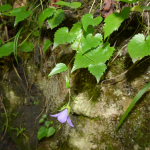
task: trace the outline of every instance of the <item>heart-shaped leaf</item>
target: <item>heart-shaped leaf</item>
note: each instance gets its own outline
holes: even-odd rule
[[[93,15],[88,13],[84,15],[81,20],[83,25],[84,30],[87,32],[88,26],[90,25],[94,26],[97,25],[102,21],[102,17],[98,17],[93,19]]]
[[[53,17],[49,19],[47,19],[47,21],[51,29],[52,29],[56,27],[63,21],[64,17],[65,17],[64,12],[62,9],[57,9],[59,10],[55,10],[57,11],[55,12]]]
[[[15,26],[19,23],[17,22],[19,22],[25,19],[31,15],[32,11],[26,11],[26,7],[18,7],[20,8],[13,9],[9,11],[10,15],[8,16],[16,16],[15,19],[14,27]]]
[[[37,138],[40,140],[44,137],[46,137],[48,132],[48,128],[46,127],[41,127],[38,132],[37,134]]]
[[[54,68],[48,76],[48,77],[53,75],[59,73],[66,71],[68,68],[65,64],[61,63],[57,63],[59,64],[56,64],[55,68]]]
[[[81,39],[82,53],[83,51],[83,53],[92,48],[98,47],[97,46],[101,43],[102,44],[103,43],[102,39],[102,35],[101,34],[97,34],[94,36],[91,34],[89,34],[85,32],[84,33]]]
[[[150,48],[150,35],[148,36],[147,37],[145,41],[145,36],[142,34],[138,34],[136,35],[132,38],[128,44],[127,48],[130,56],[131,56],[133,62],[135,62],[140,59],[146,56],[150,55],[150,51],[149,46]]]
[[[46,121],[45,124],[46,127],[49,127],[50,123],[50,121]]]
[[[7,43],[1,46],[0,49],[0,58],[4,57],[2,56],[7,56],[13,52],[13,48],[14,42],[10,42],[8,43]]]
[[[51,127],[48,129],[47,136],[48,137],[52,136],[55,132],[55,129],[52,127]]]
[[[110,35],[113,31],[118,30],[118,29],[123,21],[128,18],[130,12],[130,8],[129,7],[125,7],[121,12],[120,14],[116,12],[111,14],[104,20],[105,24],[104,29],[104,39],[106,39],[106,37]]]
[[[52,16],[54,12],[55,8],[53,7],[49,7],[47,8],[40,14],[39,19],[39,28],[43,27],[42,26],[43,21],[47,18]]]
[[[34,45],[33,44],[26,41],[24,43],[19,46],[19,50],[23,52],[29,52],[33,50],[34,49]]]
[[[104,63],[101,63],[97,64],[90,64],[88,68],[88,69],[90,72],[91,73],[96,77],[97,83],[98,83],[101,77],[105,71],[107,67],[106,66]]]
[[[72,33],[73,32],[68,33],[68,28],[67,27],[63,27],[59,29],[55,32],[54,39],[54,44],[53,49],[55,49],[58,45],[66,43],[70,43],[73,42],[76,37],[76,34]]]
[[[13,7],[11,5],[7,4],[5,5],[0,6],[0,12],[4,12],[9,10]]]

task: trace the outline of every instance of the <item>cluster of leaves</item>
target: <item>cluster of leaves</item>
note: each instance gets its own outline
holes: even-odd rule
[[[49,127],[51,123],[52,125],[53,123],[53,121],[46,121],[44,120],[48,117],[47,116],[45,113],[39,121],[39,123],[43,123],[46,125],[42,127],[41,127],[38,132],[37,134],[37,138],[40,140],[45,137],[50,137],[51,136],[55,133],[55,129],[53,127]]]

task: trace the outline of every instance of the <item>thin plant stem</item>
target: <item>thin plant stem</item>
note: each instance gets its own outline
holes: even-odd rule
[[[89,13],[91,13],[91,11],[95,2],[95,0],[94,0],[90,9]]]

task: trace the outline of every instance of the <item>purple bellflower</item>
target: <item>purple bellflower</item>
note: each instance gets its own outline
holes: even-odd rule
[[[53,117],[57,117],[57,120],[62,123],[65,123],[67,121],[70,126],[73,127],[74,127],[74,126],[71,121],[70,118],[70,116],[68,114],[68,109],[67,108],[63,110],[60,112],[60,113],[52,115],[49,116]]]

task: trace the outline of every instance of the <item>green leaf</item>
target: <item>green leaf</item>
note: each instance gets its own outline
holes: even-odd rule
[[[0,49],[0,58],[4,57],[2,56],[7,56],[13,52],[13,48],[14,42],[10,42],[8,43],[7,43],[1,46]]]
[[[143,95],[147,90],[150,86],[150,81],[147,85],[146,83],[146,87],[145,85],[144,88],[142,88],[134,98],[131,103],[122,117],[116,129],[116,131],[117,131],[127,116],[131,110],[137,102]]]
[[[140,0],[114,0],[117,1],[122,1],[128,3],[135,3],[139,1],[142,1]]]
[[[41,127],[38,132],[37,134],[37,138],[40,140],[44,137],[46,137],[48,132],[48,128],[46,127]]]
[[[76,70],[77,69],[82,68],[86,68],[90,65],[92,64],[94,65],[98,65],[100,63],[104,63],[108,60],[109,60],[112,55],[114,50],[115,50],[114,47],[110,47],[108,42],[106,42],[103,46],[102,48],[101,46],[95,49],[90,51],[85,54],[81,54],[83,53],[80,51],[77,52],[75,59],[74,65],[71,71],[72,72]]]
[[[83,34],[82,25],[82,24],[78,22],[79,23],[74,24],[71,30],[70,29],[70,33],[74,33],[76,35],[76,39],[75,40],[72,44],[72,46],[71,44],[72,49],[76,50],[81,49],[81,38]]]
[[[130,12],[130,8],[129,7],[125,7],[121,12],[120,14],[116,12],[109,15],[104,21],[105,22],[104,29],[104,39],[106,39],[106,37],[110,35],[113,31],[118,30],[119,27],[124,20],[128,18]]]
[[[82,51],[78,51],[76,55],[75,60],[73,67],[71,71],[71,73],[77,69],[82,68],[86,68],[91,64],[94,62],[86,56],[84,55],[82,55]]]
[[[39,31],[38,30],[34,30],[33,33],[33,34],[35,37],[39,37]]]
[[[39,121],[39,123],[43,123],[44,122],[44,118],[41,118]]]
[[[141,13],[143,12],[143,11],[142,7],[137,5],[137,6],[132,7],[131,10],[132,11],[137,11]]]
[[[142,34],[138,34],[136,35],[132,38],[128,44],[127,48],[130,56],[131,57],[133,62],[134,62],[146,56],[150,55],[150,49],[149,51],[150,45],[150,35],[148,36],[147,37],[145,41],[145,36]]]
[[[100,63],[98,64],[90,64],[88,68],[88,69],[90,72],[91,73],[96,77],[97,81],[97,83],[98,83],[101,77],[105,71],[107,67],[106,66],[104,63]]]
[[[26,11],[26,7],[20,7],[9,11],[11,17],[12,16],[16,16],[15,19],[14,27],[15,26],[19,23],[17,22],[19,22],[25,19],[30,16],[30,13],[31,15],[32,11]]]
[[[87,34],[89,33],[84,32],[82,37],[81,40],[81,45],[82,51],[83,53],[92,48],[97,47],[101,42],[101,46],[103,42],[102,39],[102,35],[101,34],[97,34],[94,36],[91,34]]]
[[[56,64],[55,68],[54,68],[48,76],[48,77],[53,75],[59,73],[66,71],[68,68],[65,64],[61,63],[57,63],[59,64]]]
[[[47,19],[47,21],[51,29],[52,29],[56,27],[63,21],[64,17],[65,17],[64,12],[62,9],[57,9],[59,10],[55,10],[57,11],[55,12],[53,17],[49,19]]]
[[[50,121],[50,124],[53,124],[53,121]]]
[[[47,8],[40,14],[39,19],[39,28],[43,27],[42,26],[43,21],[49,17],[51,17],[54,13],[55,8],[53,7],[49,7]]]
[[[94,26],[97,25],[102,21],[102,17],[98,17],[94,19],[93,20],[93,15],[89,13],[88,13],[84,15],[81,20],[83,25],[84,30],[87,32],[88,26],[90,25]]]
[[[70,86],[69,81],[66,75],[66,88],[69,89],[70,89]]]
[[[108,46],[111,45],[107,42],[105,43],[104,44],[102,48],[101,46],[92,51],[91,51],[88,53],[86,54],[93,60],[94,60],[95,63],[98,64],[103,62],[104,63],[108,60],[109,60],[113,53],[113,51],[116,49],[113,47]]]
[[[23,28],[23,26],[17,33],[14,39],[14,43],[13,48],[14,55],[17,62],[18,64],[17,55],[17,49],[18,39],[21,32]]]
[[[47,118],[47,115],[45,114],[41,117],[45,119]]]
[[[9,10],[12,9],[12,6],[8,4],[1,6],[0,7],[0,12],[4,12]]]
[[[77,100],[73,97],[71,95],[71,98],[75,101],[79,101]]]
[[[55,129],[52,127],[51,127],[48,129],[47,136],[48,137],[52,136],[55,132]]]
[[[2,43],[2,40],[0,40],[0,47]]]
[[[49,47],[51,43],[51,41],[50,40],[46,40],[44,43],[44,54]]]
[[[26,41],[22,44],[21,45],[19,48],[20,51],[24,52],[28,52],[33,51],[34,47],[34,45],[33,44]]]
[[[70,43],[74,41],[72,40],[75,40],[76,36],[75,34],[71,32],[72,33],[68,33],[68,28],[67,27],[63,27],[59,29],[55,32],[54,39],[54,44],[53,49],[55,49],[58,45],[66,43]]]
[[[150,10],[150,6],[144,6],[140,8],[144,9],[142,10]]]
[[[50,121],[46,121],[45,124],[46,127],[49,127],[50,123]]]
[[[70,3],[62,1],[58,1],[56,4],[61,6],[65,6],[70,7],[76,9],[74,8],[78,8],[82,5],[81,4],[80,2],[74,2]]]

